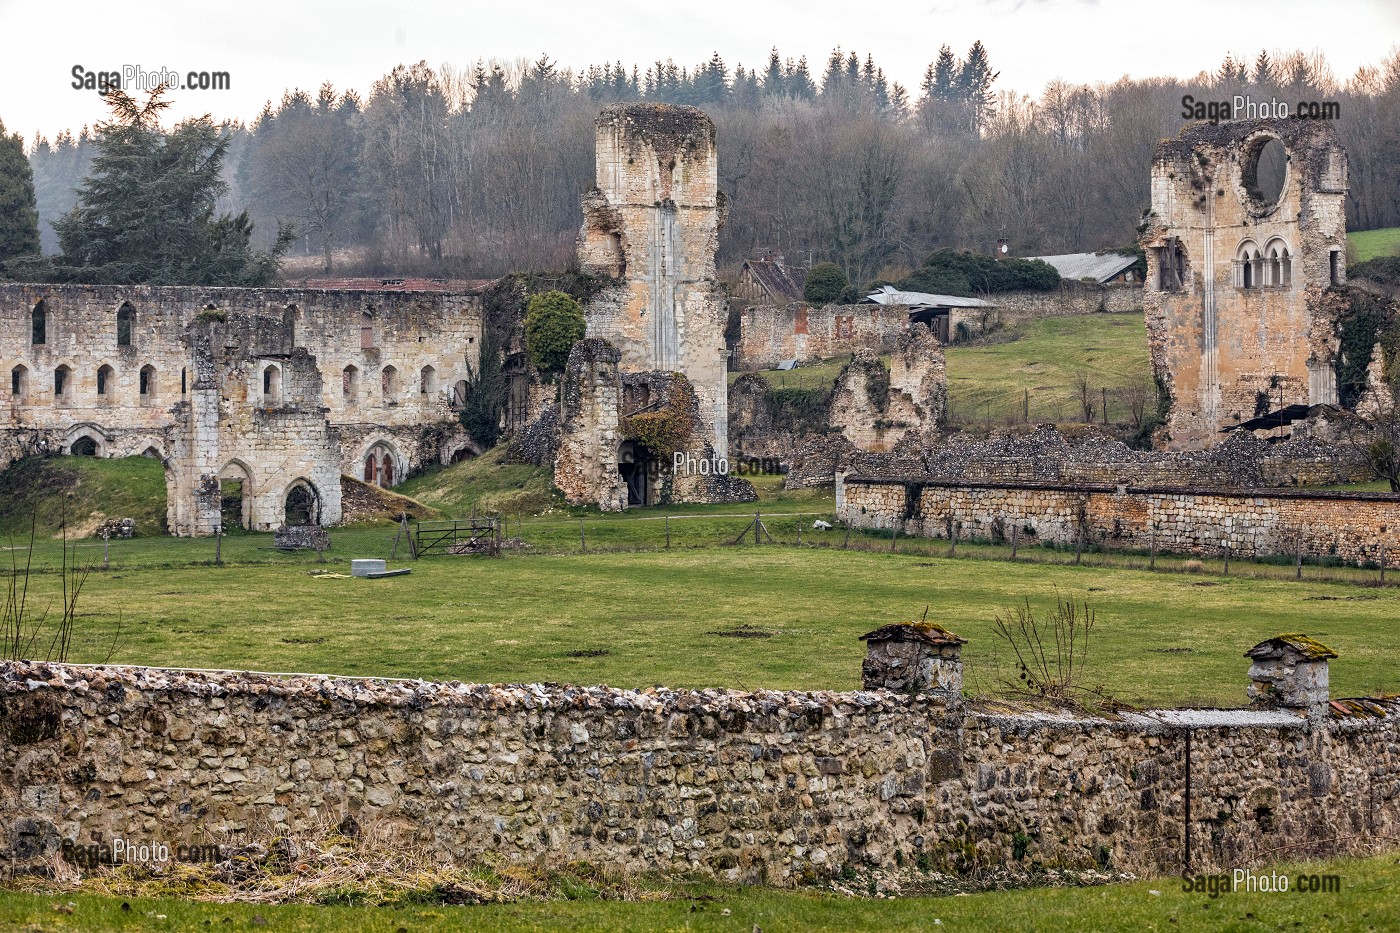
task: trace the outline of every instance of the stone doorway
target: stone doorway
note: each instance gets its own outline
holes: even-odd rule
[[[628,507],[644,507],[655,503],[659,474],[659,461],[647,447],[635,441],[624,441],[618,450],[618,470],[626,486]]]

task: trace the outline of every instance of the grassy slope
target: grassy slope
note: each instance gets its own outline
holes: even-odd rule
[[[1348,232],[1348,244],[1354,248],[1355,257],[1354,262],[1363,262],[1376,257],[1400,255],[1400,227],[1384,229]]]
[[[1027,322],[1019,340],[949,347],[947,351],[948,388],[950,413],[956,418],[973,421],[983,418],[1021,420],[1025,391],[1030,390],[1030,421],[1077,420],[1080,416],[1077,382],[1082,374],[1087,376],[1097,406],[1101,388],[1110,389],[1110,420],[1126,418],[1127,410],[1112,398],[1113,390],[1130,385],[1151,385],[1151,372],[1144,321],[1140,314],[1099,314],[1038,319]]]
[[[470,907],[420,906],[364,908],[201,903],[174,899],[149,900],[79,895],[32,895],[0,891],[0,927],[37,931],[105,930],[146,931],[210,929],[223,930],[354,931],[376,933],[470,930],[483,932],[544,930],[603,931],[691,930],[730,933],[809,931],[1006,931],[1169,931],[1244,930],[1374,931],[1400,928],[1400,901],[1393,896],[1400,879],[1400,859],[1393,855],[1300,864],[1280,868],[1293,880],[1303,873],[1340,875],[1341,893],[1228,893],[1217,898],[1182,891],[1180,879],[1172,878],[1085,888],[1028,889],[936,898],[862,899],[818,893],[679,884],[674,899],[644,903],[584,899]]]
[[[40,534],[57,534],[65,515],[77,538],[85,536],[104,519],[134,518],[140,535],[165,534],[166,492],[164,469],[160,462],[150,458],[102,459],[91,457],[29,458],[0,474],[0,535],[27,536],[32,516],[36,518]]]
[[[1031,394],[1031,421],[1075,420],[1080,417],[1077,383],[1080,374],[1088,375],[1096,406],[1103,387],[1110,390],[1110,419],[1126,419],[1126,408],[1111,397],[1115,389],[1130,385],[1151,386],[1151,373],[1144,322],[1140,314],[1127,313],[1057,317],[1027,321],[1011,334],[1003,332],[984,342],[947,347],[949,409],[955,420],[1021,420],[1025,390]],[[847,361],[843,356],[788,372],[768,371],[761,374],[778,387],[815,388],[831,384]]]
[[[484,455],[413,477],[396,487],[395,492],[418,500],[437,509],[450,517],[465,517],[475,511],[537,514],[563,503],[552,489],[550,472],[546,469],[504,463],[505,448],[497,447]]]

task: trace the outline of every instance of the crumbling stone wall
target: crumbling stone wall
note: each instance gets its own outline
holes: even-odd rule
[[[273,500],[292,482],[315,472],[326,514],[332,516],[341,472],[363,479],[370,447],[393,460],[395,482],[427,463],[448,461],[470,444],[454,415],[479,354],[481,319],[476,296],[435,293],[162,287],[0,284],[0,468],[26,454],[68,452],[76,442],[92,441],[99,457],[146,454],[166,460],[172,533],[207,534],[217,525],[217,504],[212,504],[220,473],[244,475],[254,486],[255,527],[275,527]],[[209,344],[210,327],[220,329],[222,343]],[[64,393],[55,395],[58,371],[64,371]],[[275,387],[262,381],[269,366],[275,371]],[[130,329],[119,328],[118,315],[130,314]],[[35,309],[43,311],[43,327],[35,330]]]
[[[1395,703],[1374,705],[1389,715],[1345,719],[1280,711],[1158,711],[1109,719],[982,710],[950,696],[864,692],[693,691],[545,685],[493,686],[321,677],[287,677],[2,662],[0,670],[0,851],[20,866],[57,854],[63,841],[141,840],[155,842],[263,841],[353,817],[362,827],[383,821],[450,860],[487,852],[500,859],[560,866],[579,859],[611,870],[693,872],[736,882],[790,885],[860,865],[891,869],[916,860],[944,870],[1054,863],[1161,875],[1182,870],[1186,731],[1192,737],[1192,826],[1196,871],[1222,870],[1275,859],[1365,851],[1400,833],[1400,756]]]
[[[1188,449],[1211,445],[1220,430],[1260,412],[1294,404],[1336,404],[1334,317],[1321,300],[1323,289],[1345,283],[1347,158],[1328,123],[1281,118],[1192,125],[1158,146],[1152,169],[1152,209],[1141,241],[1148,258],[1144,303],[1154,370],[1173,400],[1163,439],[1171,448]],[[1281,193],[1271,202],[1259,191],[1258,160],[1263,147],[1276,139],[1287,149],[1287,173]]]
[[[572,347],[563,377],[558,436],[554,465],[554,482],[570,504],[596,504],[602,511],[621,511],[627,507],[627,490],[618,469],[618,454],[622,438],[620,425],[622,394],[618,365],[621,355],[615,347],[600,338],[586,338]]]
[[[606,339],[620,351],[622,372],[681,372],[696,390],[701,417],[711,445],[719,457],[727,456],[727,353],[724,336],[728,308],[715,276],[715,257],[725,206],[718,192],[714,126],[708,116],[694,107],[659,104],[615,104],[604,108],[596,122],[596,186],[583,197],[584,220],[577,244],[581,271],[616,280],[586,303],[587,335]]]
[[[859,350],[837,379],[830,405],[831,426],[839,430],[858,450],[889,450],[904,441],[918,442],[931,440],[946,415],[946,364],[942,347],[924,324],[916,323],[898,338],[888,366],[871,350]]]
[[[734,346],[731,369],[751,371],[776,368],[779,362],[791,359],[806,362],[828,359],[867,349],[879,354],[893,352],[897,339],[909,328],[909,310],[903,306],[871,304],[813,306],[799,302],[783,305],[750,305],[739,310],[739,334]]]
[[[1217,557],[1226,551],[1240,557],[1292,556],[1301,548],[1305,555],[1336,557],[1348,562],[1378,564],[1386,547],[1390,563],[1396,560],[1391,532],[1400,522],[1400,495],[1264,489],[1222,489],[922,480],[848,475],[839,479],[837,516],[857,528],[900,528],[905,534],[949,538],[956,524],[961,537],[1006,542],[1017,527],[1022,543],[1086,544]]]
[[[1004,322],[1021,319],[1105,313],[1142,313],[1144,309],[1142,286],[1137,284],[1115,283],[1102,285],[1065,279],[1057,289],[1048,292],[1023,290],[995,293],[984,297]],[[953,309],[957,311],[975,312],[979,309]]]
[[[542,418],[523,435],[517,450],[554,450],[554,482],[571,504],[594,504],[604,511],[624,510],[635,499],[647,505],[675,502],[708,503],[754,501],[756,493],[748,481],[728,475],[728,463],[716,454],[702,418],[696,392],[683,375],[673,372],[619,372],[620,352],[601,338],[587,338],[574,345],[562,379],[560,413],[554,441],[545,441],[542,431],[557,419]],[[650,438],[648,427],[666,437]],[[622,470],[629,470],[631,490]]]

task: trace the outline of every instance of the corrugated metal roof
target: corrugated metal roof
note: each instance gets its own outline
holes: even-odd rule
[[[888,285],[884,285],[878,290],[868,295],[866,300],[885,305],[903,305],[912,309],[927,308],[978,307],[990,307],[990,303],[980,299],[909,291],[899,291]]]
[[[1105,283],[1135,263],[1137,257],[1111,253],[1076,253],[1059,255],[1024,257],[1028,259],[1038,259],[1054,267],[1059,273],[1061,278],[1078,281],[1089,277],[1100,284]]]

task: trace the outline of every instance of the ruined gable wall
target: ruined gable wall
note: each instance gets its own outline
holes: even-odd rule
[[[1316,296],[1331,283],[1331,252],[1339,249],[1344,266],[1346,158],[1329,127],[1318,121],[1260,120],[1193,125],[1159,146],[1152,169],[1152,217],[1142,239],[1149,265],[1144,300],[1154,370],[1170,391],[1173,405],[1166,429],[1170,446],[1180,449],[1210,445],[1220,429],[1254,416],[1260,392],[1267,393],[1270,405],[1335,403],[1334,344],[1330,317],[1319,313]],[[1283,239],[1292,255],[1290,285],[1246,288],[1236,259],[1243,244],[1254,244],[1265,253],[1275,237]],[[1271,137],[1281,140],[1290,154],[1286,179],[1277,203],[1267,206],[1250,192],[1247,175],[1254,152]],[[1162,290],[1163,250],[1177,243],[1184,252],[1184,273],[1179,290]]]
[[[552,685],[496,686],[3,663],[0,668],[0,848],[23,862],[53,856],[64,839],[248,842],[316,830],[349,816],[455,860],[464,852],[491,852],[506,862],[589,863],[620,872],[696,872],[734,882],[792,885],[854,866],[892,869],[917,858],[942,871],[1036,863],[1164,875],[1182,867],[1185,767],[1183,738],[1169,711],[1104,719],[984,711],[939,698],[877,691],[825,692],[630,690]],[[1347,721],[1236,711],[1237,725],[1195,724],[1191,794],[1196,871],[1220,870],[1288,857],[1362,851],[1400,832],[1400,755],[1394,718]]]
[[[620,350],[622,371],[677,371],[684,374],[696,389],[704,422],[718,453],[726,453],[726,390],[727,352],[723,338],[728,309],[715,277],[715,257],[723,209],[716,187],[717,167],[713,122],[697,108],[656,104],[622,104],[605,107],[596,123],[596,189],[584,196],[584,222],[578,242],[582,271],[621,279],[589,300],[586,308],[589,336],[606,339]]]

